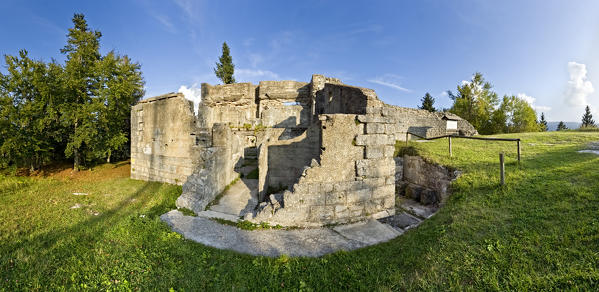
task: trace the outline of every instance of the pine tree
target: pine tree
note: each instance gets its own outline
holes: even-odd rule
[[[216,64],[216,68],[214,68],[214,72],[217,77],[225,84],[230,84],[235,83],[234,72],[235,67],[232,61],[232,57],[230,55],[230,51],[228,46],[225,41],[222,46],[222,54],[219,60]]]
[[[557,127],[557,131],[567,130],[568,129],[566,125],[565,125],[563,121],[560,121]]]
[[[591,127],[595,127],[595,123],[592,116],[590,109],[591,108],[587,105],[585,109],[585,112],[582,118],[582,123],[581,128]]]
[[[418,108],[422,109],[427,110],[430,112],[434,112],[437,110],[433,107],[435,100],[428,92],[427,92],[423,98],[421,99],[422,103],[422,105]]]
[[[548,130],[547,121],[545,119],[544,113],[542,113],[540,119],[538,123],[541,131],[543,131],[543,132]]]

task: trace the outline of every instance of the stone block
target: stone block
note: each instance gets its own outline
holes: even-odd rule
[[[366,146],[365,149],[365,158],[368,159],[373,159],[380,158],[384,157],[385,147],[387,146],[379,145],[372,145],[370,146]]]
[[[394,154],[395,150],[395,146],[389,145],[385,146],[384,145],[383,156],[386,158],[392,158]]]
[[[319,183],[312,183],[308,185],[308,192],[311,194],[320,194],[322,193],[321,188],[321,184]]]
[[[383,206],[383,200],[371,200],[367,202],[366,201],[364,209],[365,215],[369,215],[374,214],[384,209]]]
[[[395,190],[395,186],[393,185],[383,185],[373,189],[373,195],[372,193],[373,198],[379,198],[383,197],[394,196]]]
[[[385,185],[386,181],[386,178],[381,177],[379,178],[366,178],[362,180],[362,181],[366,187],[374,188],[377,187]]]
[[[437,191],[430,189],[425,189],[421,192],[420,197],[420,202],[424,205],[428,205],[435,204],[439,202],[439,195]]]
[[[395,169],[395,164],[393,159],[366,159],[356,161],[356,170],[357,176],[372,177],[385,177],[394,175]]]
[[[334,211],[335,209],[335,218],[346,218],[350,216],[351,215],[349,207],[345,205],[336,205]]]
[[[366,114],[379,115],[383,114],[382,113],[382,107],[366,107]]]
[[[358,121],[362,122],[363,123],[393,123],[397,120],[396,119],[392,117],[387,117],[376,115],[372,115],[368,114],[366,115],[358,115]]]
[[[386,124],[380,123],[367,123],[366,126],[366,134],[374,134],[385,133],[386,128]]]
[[[348,191],[347,194],[347,202],[348,204],[352,204],[358,202],[363,202],[369,200],[371,197],[371,189],[360,189],[362,190]]]
[[[385,184],[390,185],[394,185],[395,183],[395,177],[393,176],[388,176],[390,177],[386,177]]]
[[[341,192],[349,190],[352,187],[353,181],[351,182],[338,182],[333,184],[333,191],[336,192]]]
[[[356,145],[360,146],[373,145],[392,145],[396,142],[395,141],[392,135],[382,134],[368,134],[364,135],[357,135],[356,138]]]
[[[309,220],[313,222],[325,222],[329,221],[333,219],[335,214],[334,210],[335,206],[312,206],[311,205],[310,210]]]
[[[357,218],[363,215],[364,213],[364,205],[362,204],[355,204],[348,207],[350,215],[350,217]]]
[[[324,193],[329,193],[333,192],[334,186],[334,184],[332,183],[322,183],[321,186],[321,191]]]
[[[345,204],[346,202],[346,194],[343,192],[332,192],[326,194],[325,204],[328,205],[334,205]]]

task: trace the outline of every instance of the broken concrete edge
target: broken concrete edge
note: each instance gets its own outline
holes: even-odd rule
[[[341,250],[350,251],[389,241],[404,233],[389,225],[375,220],[369,220],[348,224],[340,225],[330,228],[325,227],[313,228],[301,228],[289,230],[283,229],[266,229],[246,230],[219,220],[208,220],[207,218],[186,216],[175,209],[160,216],[161,220],[167,224],[173,231],[182,234],[184,238],[215,248],[232,250],[237,252],[259,256],[277,257],[283,255],[295,257],[318,257]]]

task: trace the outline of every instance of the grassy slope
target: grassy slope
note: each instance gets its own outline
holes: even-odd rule
[[[484,290],[587,288],[599,286],[599,156],[575,153],[587,142],[599,140],[598,133],[553,133],[504,135],[523,138],[523,164],[515,164],[515,143],[454,140],[454,159],[447,159],[445,140],[428,143],[414,143],[423,154],[431,159],[464,170],[464,175],[454,183],[454,195],[440,212],[417,228],[390,242],[352,252],[341,252],[315,259],[282,257],[275,259],[249,256],[210,248],[184,239],[160,222],[158,216],[173,207],[181,188],[176,186],[127,179],[127,166],[105,165],[82,177],[68,178],[29,178],[6,176],[0,177],[0,290],[68,288],[166,290],[170,288],[185,290],[329,289],[462,289],[466,286]],[[507,185],[502,189],[497,186],[498,177],[497,154],[505,150],[507,157]],[[74,196],[71,192],[87,192],[89,196]],[[77,203],[83,206],[78,209],[69,209]]]

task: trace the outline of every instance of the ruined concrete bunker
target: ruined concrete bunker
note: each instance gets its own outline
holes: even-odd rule
[[[232,183],[242,184],[248,196],[232,197],[240,207],[229,213],[235,217],[257,222],[266,222],[288,226],[318,226],[391,216],[395,213],[396,164],[393,158],[396,141],[405,140],[407,131],[426,138],[453,133],[465,135],[475,134],[476,130],[466,121],[454,115],[388,105],[382,102],[373,90],[344,84],[338,79],[313,74],[310,83],[293,81],[262,81],[257,85],[242,83],[211,86],[205,83],[201,85],[202,99],[195,114],[192,102],[179,93],[168,94],[144,100],[133,107],[131,113],[131,177],[135,179],[164,182],[182,185],[182,194],[176,202],[177,206],[200,213],[219,200]]]

